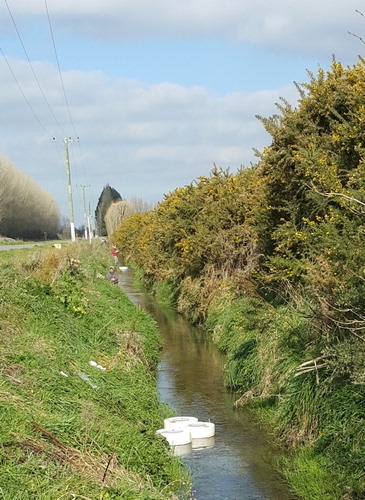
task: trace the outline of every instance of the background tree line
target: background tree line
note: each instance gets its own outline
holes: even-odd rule
[[[0,235],[8,237],[26,239],[43,239],[46,237],[54,238],[58,230],[60,217],[59,210],[55,200],[48,192],[44,190],[33,180],[17,169],[12,165],[10,161],[4,158],[0,158],[0,174],[2,182],[0,186]]]

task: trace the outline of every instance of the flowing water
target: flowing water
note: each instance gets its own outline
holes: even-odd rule
[[[224,388],[222,374],[224,360],[215,347],[207,338],[203,329],[192,325],[170,307],[161,306],[151,297],[135,285],[132,271],[128,270],[120,274],[120,286],[134,304],[138,305],[152,314],[156,321],[164,340],[164,345],[158,369],[158,388],[160,399],[174,409],[177,415],[197,417],[201,421],[212,421],[215,425],[215,437],[207,440],[208,446],[192,449],[188,447],[175,447],[182,450],[179,454],[193,478],[193,500],[294,500],[272,467],[273,452],[268,443],[263,432],[246,412],[233,406],[236,397]]]

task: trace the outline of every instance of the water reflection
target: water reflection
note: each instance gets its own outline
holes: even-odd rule
[[[185,456],[191,453],[192,451],[192,445],[190,442],[189,444],[176,446],[172,446],[172,453],[175,455],[173,456],[181,457]]]
[[[193,449],[197,450],[202,449],[213,448],[215,444],[215,435],[211,437],[205,438],[201,438],[193,439],[191,444]]]
[[[215,435],[209,446],[184,445],[185,449],[175,449],[191,472],[193,479],[193,492],[195,500],[294,500],[271,466],[271,451],[261,431],[243,410],[235,410],[233,406],[235,396],[226,391],[223,384],[222,375],[223,358],[201,329],[192,326],[172,309],[158,305],[154,299],[135,287],[132,273],[129,269],[121,274],[120,285],[133,302],[148,310],[154,317],[164,339],[164,347],[158,370],[158,388],[161,400],[176,410],[176,415],[190,415],[196,417],[201,421],[212,421],[215,425]]]
[[[202,450],[214,447],[215,441],[215,437],[213,436],[208,438],[194,439],[189,444],[174,446],[172,446],[172,453],[176,456],[180,456],[180,457],[188,455],[194,450]]]

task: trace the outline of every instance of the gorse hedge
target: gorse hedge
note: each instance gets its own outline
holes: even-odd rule
[[[297,85],[300,97],[296,108],[283,101],[277,105],[280,113],[270,118],[259,118],[272,138],[271,144],[258,154],[258,163],[233,174],[215,167],[210,177],[201,177],[189,185],[169,193],[153,212],[133,216],[121,224],[112,237],[128,261],[142,269],[146,282],[157,288],[159,281],[169,282],[178,309],[197,321],[204,320],[219,346],[227,353],[226,381],[228,386],[241,389],[240,403],[249,402],[260,407],[284,442],[295,450],[295,458],[286,464],[286,473],[298,495],[310,499],[363,498],[365,490],[362,462],[365,450],[363,433],[365,400],[365,251],[365,62],[361,60],[355,65],[346,69],[334,60],[330,71],[311,75],[308,83]]]

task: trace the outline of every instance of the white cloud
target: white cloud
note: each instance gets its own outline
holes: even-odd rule
[[[164,83],[151,86],[126,79],[111,79],[98,72],[83,73],[74,71],[63,74],[73,120],[80,143],[70,143],[70,157],[75,200],[79,199],[77,213],[81,214],[81,191],[75,186],[90,185],[86,192],[94,208],[104,185],[108,182],[126,198],[138,197],[148,201],[158,201],[168,192],[191,182],[199,176],[209,174],[214,164],[235,170],[242,164],[248,164],[255,159],[252,148],[263,148],[270,139],[254,115],[258,113],[268,116],[275,111],[274,104],[282,94],[292,100],[296,92],[290,87],[277,90],[253,93],[231,93],[223,97],[198,86],[189,88],[174,84]],[[0,152],[47,190],[57,199],[62,212],[67,215],[67,199],[63,141],[64,133],[75,138],[62,97],[53,89],[59,84],[56,68],[40,62],[36,69],[42,77],[42,87],[58,117],[62,130],[55,123],[38,89],[31,84],[27,63],[9,60],[17,73],[20,85],[26,89],[29,101],[47,133],[39,125],[22,96],[15,88],[11,75],[0,65],[1,104],[0,129],[11,131],[0,136]],[[60,142],[52,143],[53,135]]]
[[[329,50],[341,56],[354,48],[356,41],[351,39],[347,31],[364,33],[364,19],[355,11],[363,9],[360,0],[290,0],[278,0],[271,2],[264,0],[154,0],[102,0],[64,0],[56,3],[49,2],[48,7],[53,26],[57,29],[67,30],[71,33],[80,33],[87,37],[105,40],[145,39],[150,37],[195,38],[210,37],[257,44],[275,49],[324,54]],[[16,19],[30,24],[36,18],[45,20],[45,8],[43,0],[31,1],[19,0],[12,4],[12,10]],[[3,6],[4,13],[0,26],[9,29],[9,18]]]

